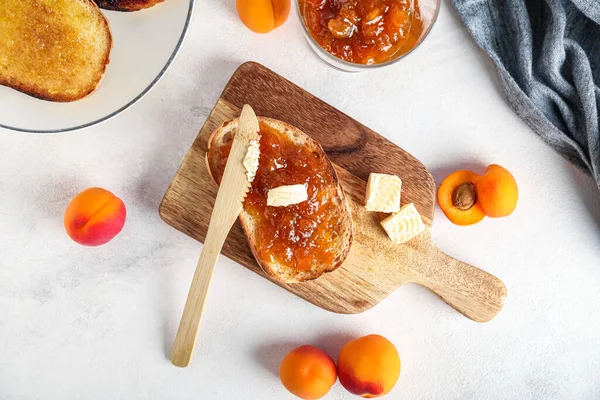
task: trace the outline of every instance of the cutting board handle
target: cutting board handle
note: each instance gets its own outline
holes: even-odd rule
[[[503,282],[494,276],[478,268],[453,258],[440,250],[431,243],[427,262],[421,264],[416,268],[412,268],[410,274],[411,282],[427,287],[439,296],[452,307],[467,317],[477,322],[487,322],[494,318],[502,308],[507,295],[507,290]]]

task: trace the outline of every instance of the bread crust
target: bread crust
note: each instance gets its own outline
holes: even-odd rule
[[[99,7],[108,10],[129,12],[136,11],[144,9],[149,8],[164,1],[165,0],[95,0]]]
[[[104,52],[101,67],[94,75],[88,86],[82,88],[76,93],[59,92],[55,93],[50,93],[50,91],[40,85],[30,84],[18,81],[17,78],[2,76],[0,73],[0,85],[6,86],[40,99],[56,102],[70,102],[82,99],[93,93],[99,86],[104,76],[107,66],[110,61],[110,55],[113,45],[113,41],[109,23],[105,16],[93,0],[75,0],[86,4],[105,28],[107,45]]]
[[[310,146],[311,150],[319,152],[327,164],[327,169],[334,181],[337,196],[331,200],[339,199],[338,211],[340,216],[339,220],[341,237],[337,244],[338,250],[335,261],[329,265],[321,265],[308,271],[295,271],[289,266],[285,266],[260,258],[257,247],[252,218],[244,209],[241,213],[239,219],[250,246],[252,252],[257,262],[267,274],[277,280],[289,283],[298,283],[318,278],[325,273],[333,271],[341,266],[349,253],[353,239],[353,232],[351,213],[342,188],[335,170],[320,145],[298,129],[284,122],[264,117],[258,117],[258,121],[278,130],[282,135],[298,135],[291,140],[300,140],[303,145]],[[238,119],[226,122],[215,130],[209,138],[206,158],[207,168],[213,179],[217,184],[212,168],[219,162],[219,152],[215,151],[226,142],[226,136],[237,129]]]

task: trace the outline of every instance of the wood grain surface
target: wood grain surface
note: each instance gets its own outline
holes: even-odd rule
[[[250,103],[258,115],[279,119],[297,127],[322,144],[323,148],[334,164],[352,211],[355,239],[350,254],[342,267],[315,280],[296,284],[287,284],[270,279],[257,264],[253,257],[239,222],[234,225],[223,247],[222,254],[289,291],[322,308],[339,313],[358,313],[373,307],[404,283],[416,283],[431,289],[457,310],[473,320],[483,322],[492,319],[502,308],[506,295],[506,288],[499,279],[475,267],[454,259],[438,250],[431,242],[430,231],[433,216],[435,187],[433,179],[423,164],[407,152],[361,124],[271,71],[256,63],[245,63],[235,72],[201,130],[164,197],[159,212],[164,221],[184,233],[200,241],[204,241],[217,190],[207,170],[205,159],[208,138],[214,129],[227,120],[238,117],[243,104]],[[428,228],[420,235],[406,244],[398,245],[392,243],[379,223],[380,215],[365,211],[363,206],[366,181],[370,172],[396,174],[403,179],[402,204],[414,202]]]

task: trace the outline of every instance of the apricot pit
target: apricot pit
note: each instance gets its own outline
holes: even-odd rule
[[[470,182],[464,182],[456,188],[453,192],[452,199],[452,204],[459,209],[464,211],[468,210],[473,207],[477,200],[476,190],[474,184]]]

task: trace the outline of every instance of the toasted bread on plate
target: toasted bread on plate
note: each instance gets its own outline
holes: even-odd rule
[[[155,5],[164,1],[165,0],[94,0],[100,8],[117,11],[136,11],[151,7]]]
[[[341,266],[350,251],[352,240],[352,220],[350,210],[334,169],[320,145],[298,129],[286,123],[269,118],[259,117],[261,133],[259,166],[239,219],[255,258],[264,271],[273,278],[288,283],[301,282],[314,279]],[[209,140],[206,158],[209,171],[216,182],[220,182],[238,120],[234,119],[225,123],[214,131]],[[307,186],[308,200],[298,204],[281,207],[266,206],[267,192],[276,187],[293,184],[303,184]]]
[[[0,84],[42,99],[61,102],[67,102],[81,99],[95,90],[103,77],[112,47],[112,38],[108,22],[94,2],[90,0],[1,0],[0,5]]]

